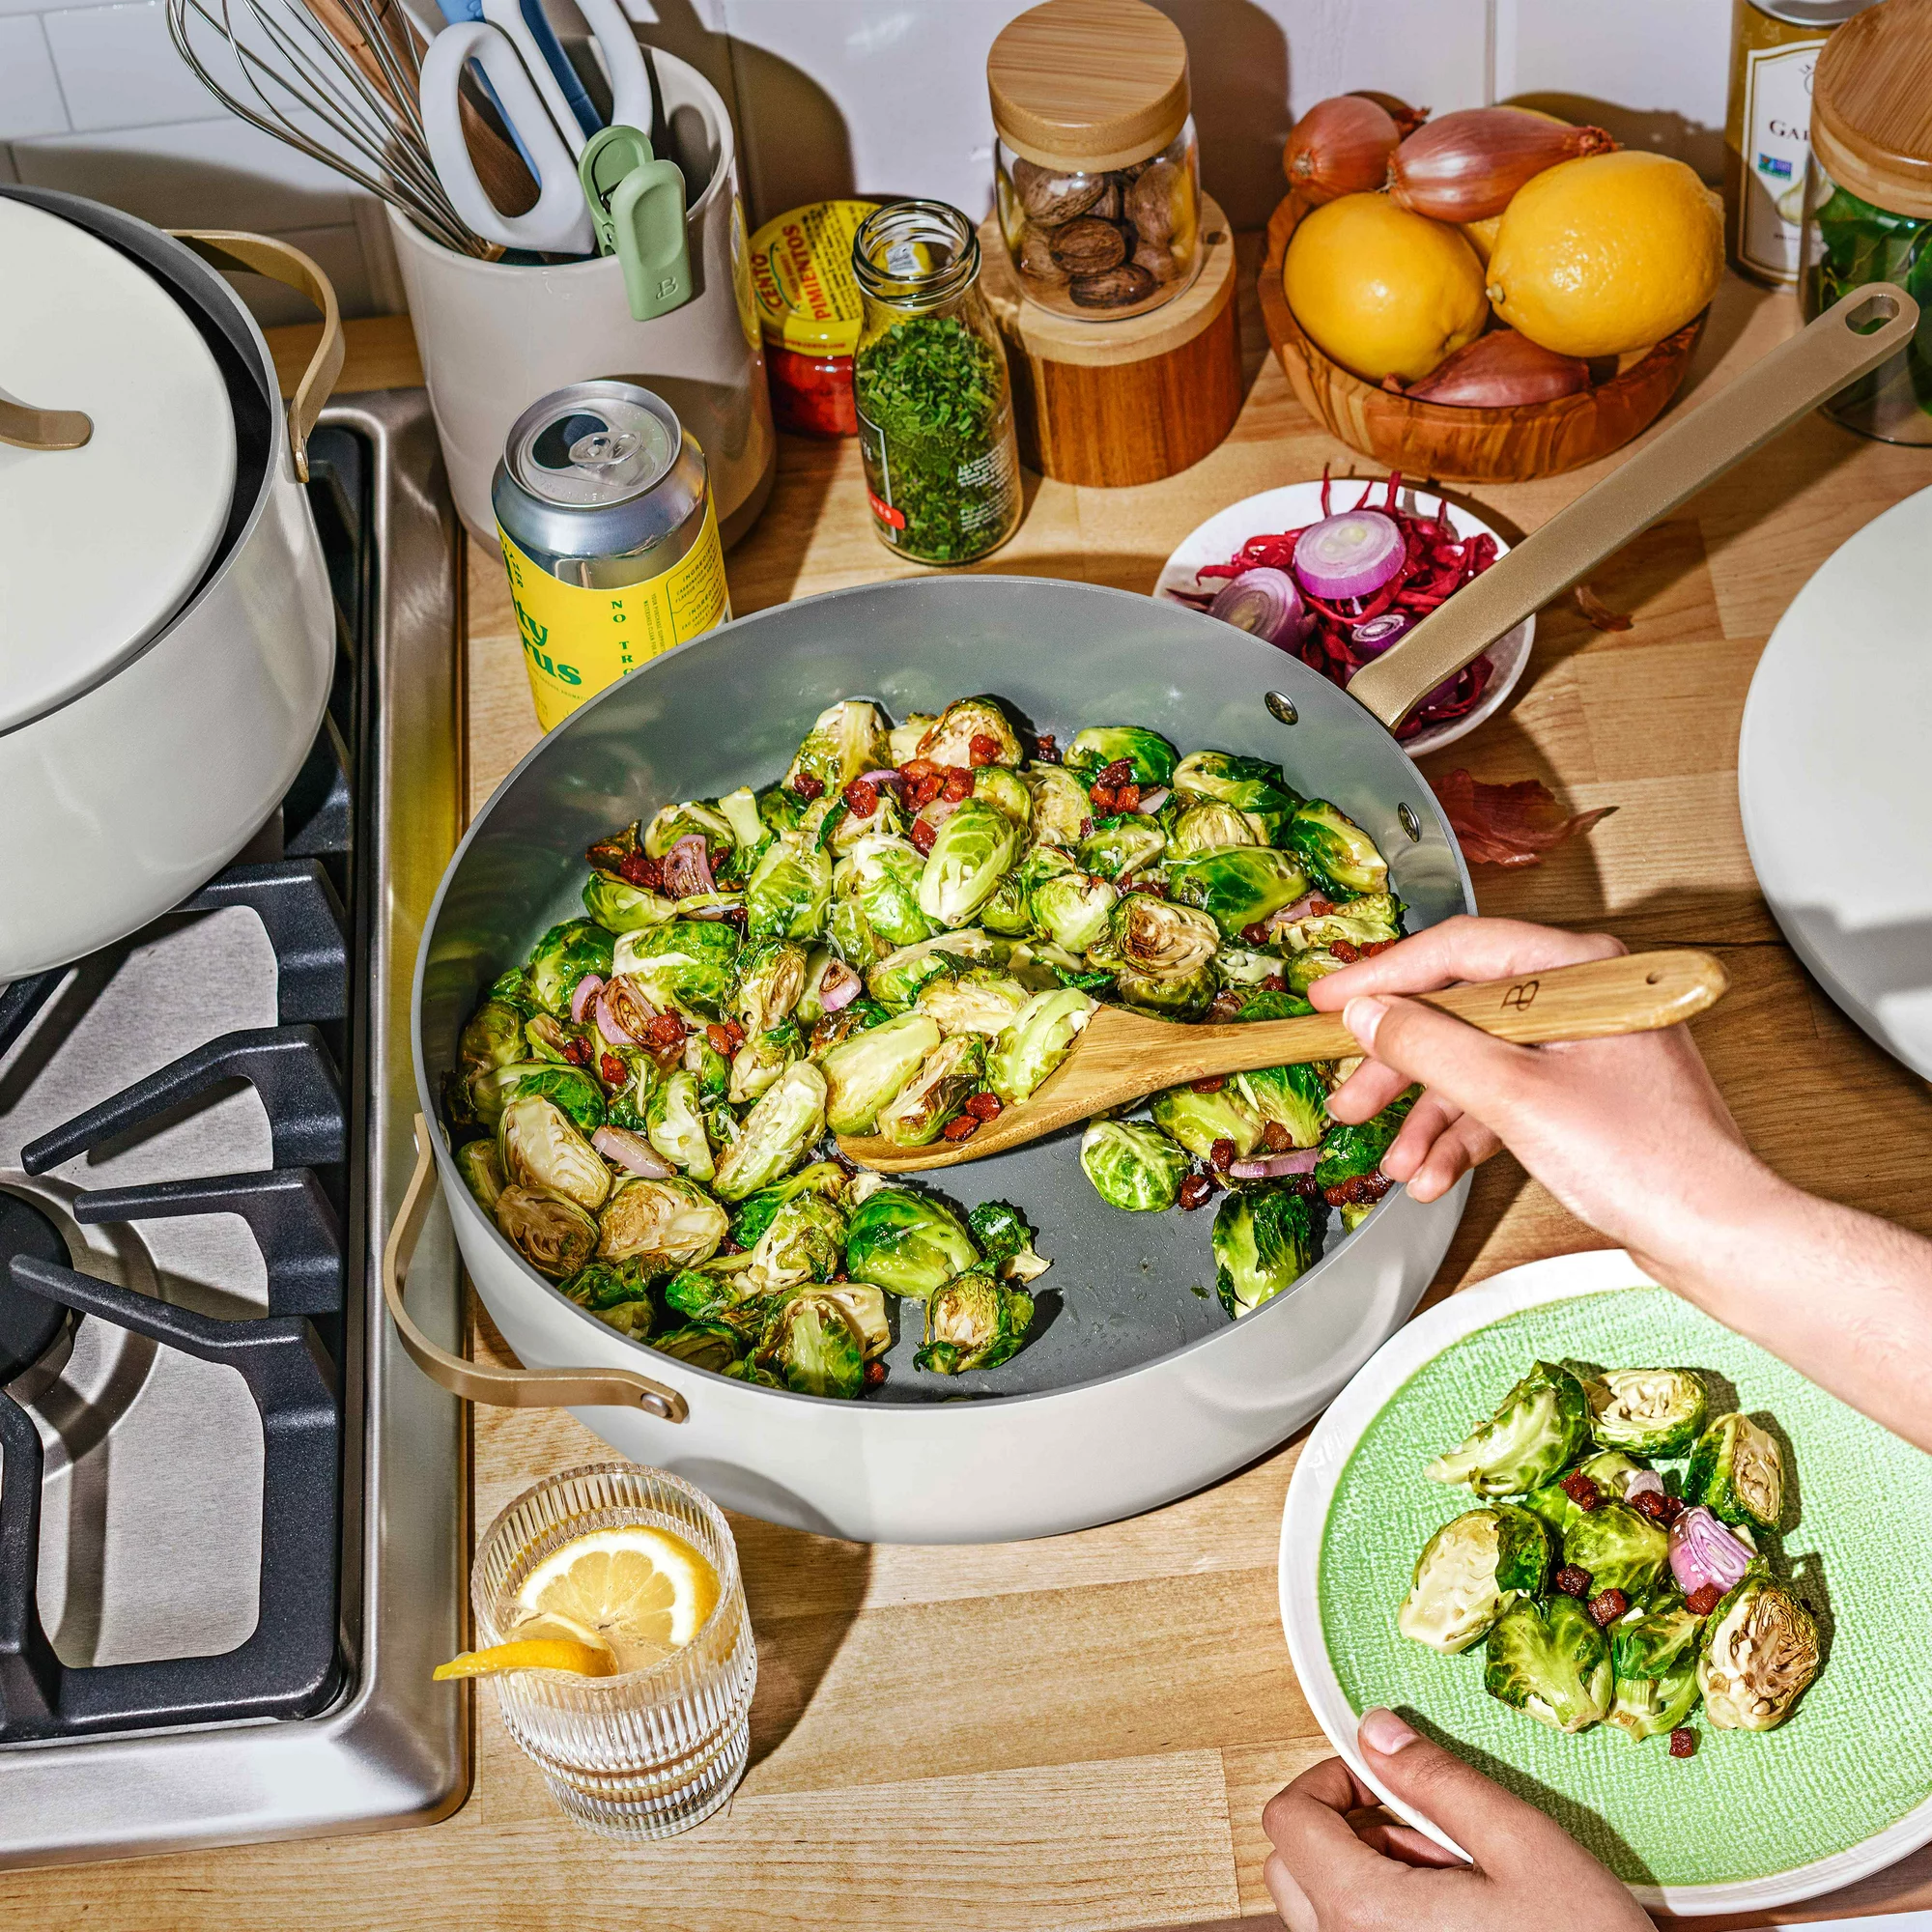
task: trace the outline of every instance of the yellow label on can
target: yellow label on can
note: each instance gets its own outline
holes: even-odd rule
[[[702,528],[691,550],[666,572],[639,582],[603,589],[562,583],[531,559],[498,527],[539,725],[547,733],[589,698],[651,658],[729,620],[731,613],[714,506],[707,494]]]

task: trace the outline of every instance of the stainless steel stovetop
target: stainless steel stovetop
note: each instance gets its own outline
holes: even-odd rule
[[[409,987],[421,923],[463,820],[462,549],[422,392],[347,398],[324,413],[316,501],[343,621],[337,690],[309,780],[242,859],[191,905],[62,975],[0,1059],[0,1208],[81,1313],[28,1299],[31,1334],[6,1389],[39,1435],[38,1539],[31,1520],[33,1443],[16,1434],[0,1472],[0,1864],[33,1864],[427,1822],[460,1804],[469,1777],[465,1711],[429,1673],[459,1646],[468,1543],[460,1406],[407,1361],[382,1315],[379,1252],[412,1169]],[[410,1273],[412,1311],[444,1347],[460,1346],[460,1281],[446,1220],[427,1228]],[[336,907],[346,940],[347,987],[327,925],[251,909],[295,888]],[[9,1643],[7,1581],[27,1575],[39,1628]],[[36,1141],[145,1082],[156,1091],[35,1151]]]

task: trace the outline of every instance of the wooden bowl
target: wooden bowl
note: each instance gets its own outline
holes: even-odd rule
[[[1708,310],[1597,386],[1552,402],[1497,408],[1458,407],[1410,399],[1365,382],[1326,356],[1297,325],[1284,294],[1282,272],[1288,242],[1307,207],[1293,193],[1278,206],[1269,224],[1258,296],[1267,333],[1300,403],[1337,438],[1386,468],[1431,478],[1510,482],[1557,473],[1585,465],[1616,449],[1641,433],[1667,407],[1684,379]]]

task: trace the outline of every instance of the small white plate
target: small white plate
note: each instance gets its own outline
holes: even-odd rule
[[[1321,518],[1321,484],[1315,481],[1279,487],[1239,500],[1200,525],[1176,548],[1162,567],[1153,595],[1166,601],[1186,602],[1175,593],[1218,585],[1227,580],[1201,581],[1196,573],[1205,565],[1223,564],[1254,536],[1306,526]],[[1410,756],[1420,756],[1458,741],[1499,709],[1519,681],[1529,658],[1536,624],[1532,615],[1505,636],[1489,653],[1495,673],[1478,704],[1465,717],[1432,725],[1402,743]],[[1459,538],[1487,533],[1496,540],[1499,555],[1512,548],[1491,526],[1451,501],[1446,514]],[[1366,485],[1366,478],[1340,478],[1330,484],[1330,500],[1336,514],[1351,506]],[[1434,514],[1435,494],[1404,486],[1397,498],[1405,512]]]

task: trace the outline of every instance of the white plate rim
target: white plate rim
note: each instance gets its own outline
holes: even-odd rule
[[[1174,548],[1161,567],[1152,595],[1160,601],[1187,603],[1175,593],[1178,583],[1196,584],[1201,563],[1222,562],[1252,536],[1270,528],[1293,527],[1319,507],[1320,478],[1273,487],[1236,501],[1197,526]],[[1496,674],[1480,702],[1465,717],[1428,727],[1401,747],[1413,759],[1460,740],[1499,710],[1520,681],[1530,658],[1537,619],[1532,615],[1506,635],[1489,651]],[[1500,556],[1512,547],[1494,527],[1454,500],[1445,498],[1447,514],[1459,536],[1488,534],[1496,540]],[[1440,494],[1405,482],[1398,497],[1405,510],[1415,512],[1423,499]],[[1343,491],[1377,480],[1357,477],[1331,478],[1331,489]],[[1303,504],[1301,495],[1316,492],[1315,504]]]
[[[1331,1746],[1390,1810],[1461,1858],[1468,1855],[1446,1833],[1385,1788],[1364,1762],[1355,1738],[1356,1719],[1330,1663],[1321,1633],[1318,1582],[1321,1537],[1340,1475],[1366,1429],[1400,1388],[1445,1349],[1485,1327],[1532,1308],[1596,1293],[1660,1286],[1620,1248],[1552,1257],[1513,1267],[1448,1297],[1400,1328],[1354,1376],[1317,1424],[1296,1463],[1285,1503],[1278,1557],[1278,1599],[1289,1653],[1304,1696]],[[1791,1904],[1844,1887],[1894,1863],[1932,1839],[1932,1797],[1858,1846],[1777,1875],[1701,1886],[1628,1886],[1638,1904],[1688,1917],[1765,1909]]]

